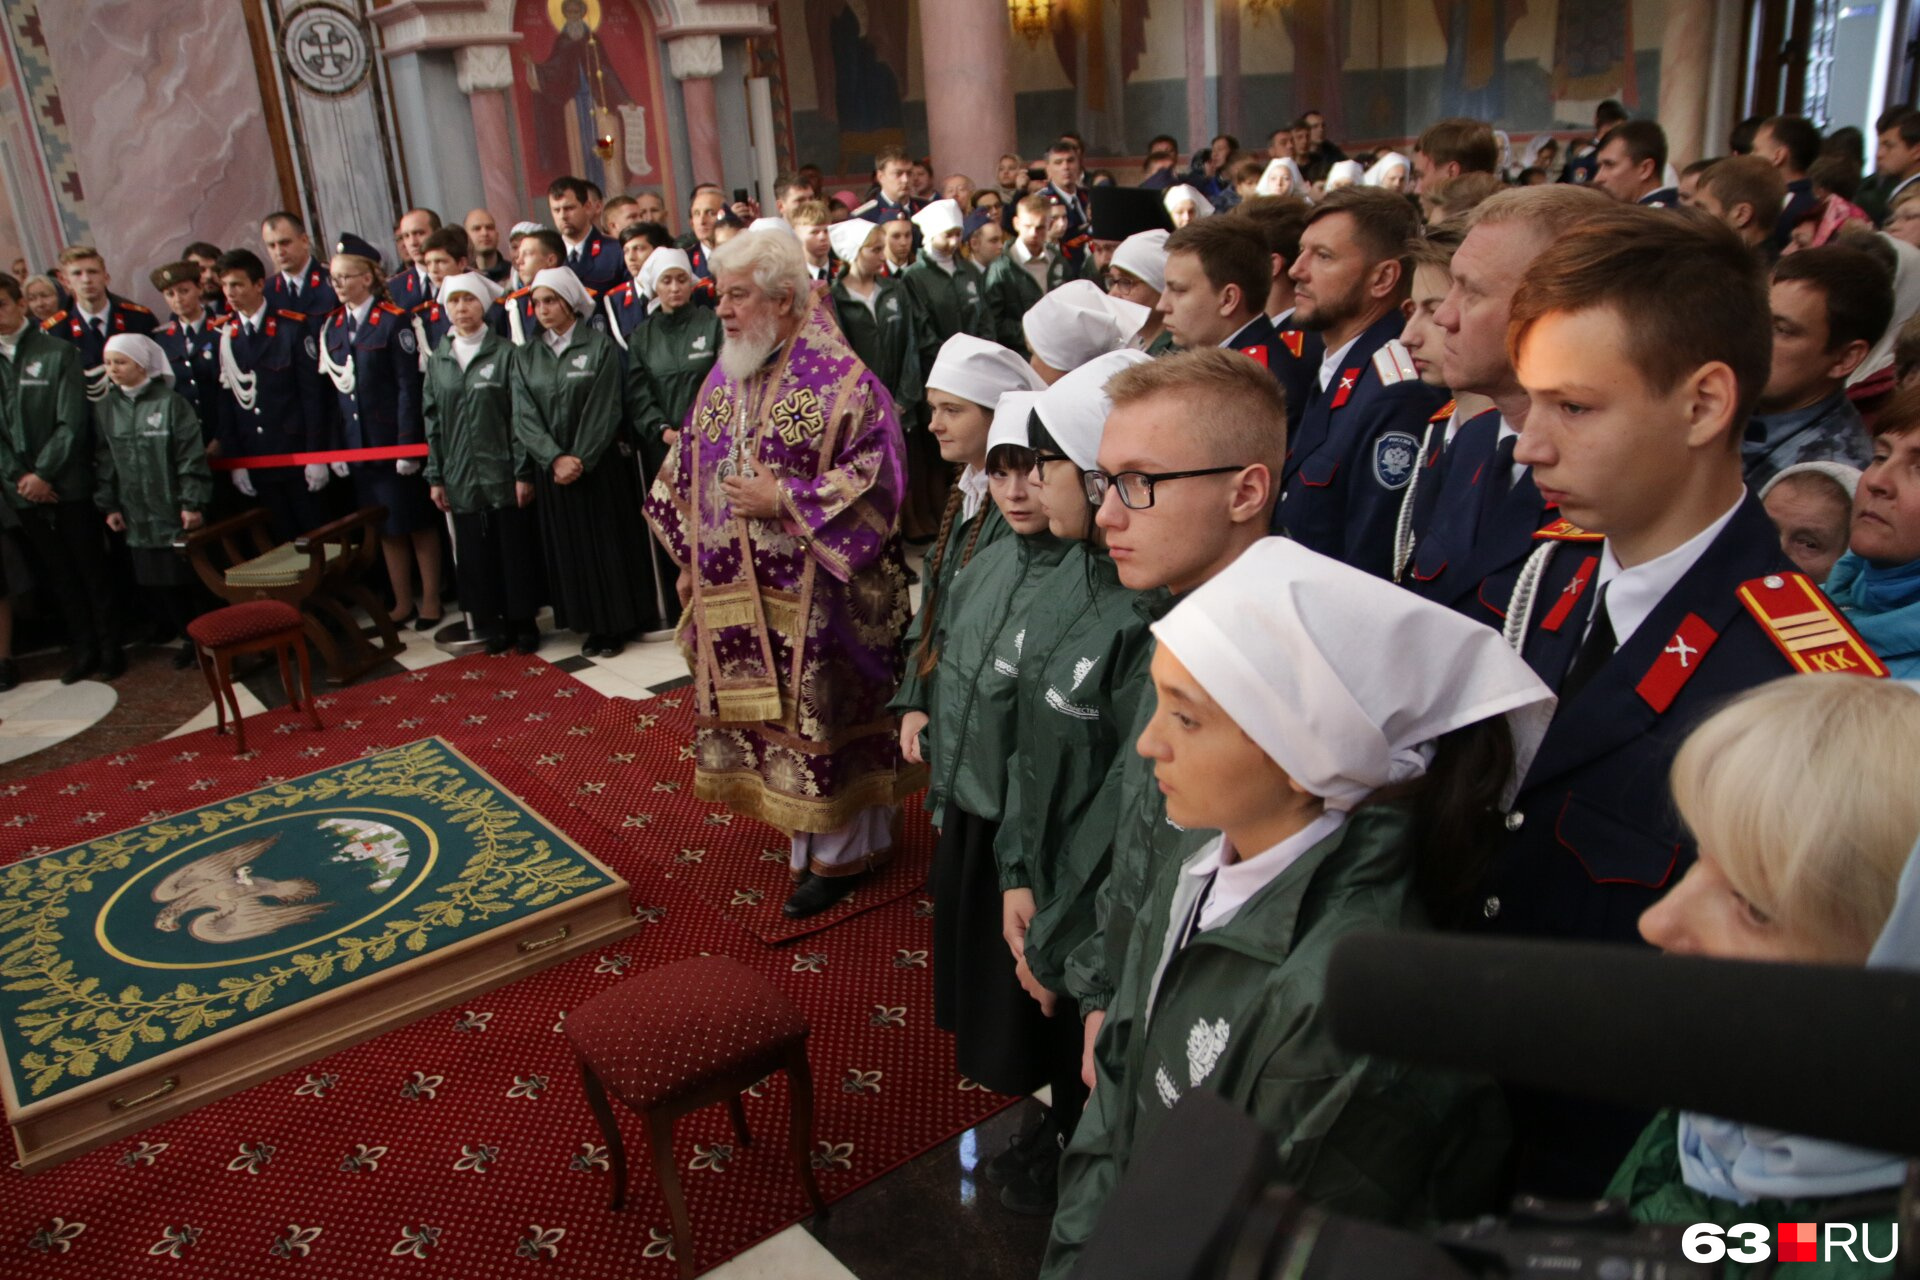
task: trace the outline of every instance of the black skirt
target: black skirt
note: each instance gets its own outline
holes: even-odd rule
[[[933,975],[936,1025],[955,1034],[957,1066],[963,1075],[1000,1094],[1029,1094],[1056,1078],[1062,1051],[1078,1043],[1079,1030],[1073,1019],[1047,1018],[1016,978],[1015,963],[1002,934],[1002,898],[993,846],[999,825],[948,804],[930,878],[934,904]]]
[[[393,460],[351,464],[351,477],[356,505],[361,508],[377,505],[386,507],[387,513],[380,531],[383,536],[400,536],[438,526],[443,518],[431,501],[430,488],[423,475],[417,472],[411,476],[399,475]]]
[[[536,510],[547,571],[547,585],[557,627],[591,635],[618,635],[661,628],[662,620],[655,596],[650,536],[644,522],[637,466],[632,458],[610,448],[597,465],[570,485],[557,485],[547,467],[536,471]]]
[[[534,513],[529,509],[509,507],[453,515],[461,604],[472,627],[491,630],[502,622],[531,623],[541,604],[540,580],[541,576]]]

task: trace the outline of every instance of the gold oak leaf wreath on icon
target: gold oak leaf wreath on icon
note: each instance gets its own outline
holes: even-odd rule
[[[0,980],[9,991],[45,991],[22,1005],[15,1027],[30,1044],[47,1048],[22,1055],[19,1065],[36,1097],[67,1076],[88,1078],[103,1058],[120,1063],[139,1042],[184,1041],[243,1010],[256,1011],[269,1005],[280,990],[301,977],[313,985],[393,956],[399,948],[423,953],[433,931],[522,907],[535,908],[599,881],[588,868],[521,826],[522,813],[488,787],[473,786],[433,742],[419,742],[316,777],[252,793],[192,815],[125,831],[76,848],[65,855],[45,855],[1,870],[6,892],[0,905]],[[304,951],[253,974],[224,976],[211,991],[186,981],[151,997],[135,984],[109,994],[95,978],[76,978],[72,960],[59,958],[69,895],[90,891],[95,875],[127,869],[138,856],[158,853],[184,837],[210,834],[303,803],[374,798],[426,799],[473,842],[474,852],[453,881],[372,936],[333,938],[326,950]]]

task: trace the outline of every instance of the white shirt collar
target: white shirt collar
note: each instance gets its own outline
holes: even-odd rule
[[[1030,253],[1022,240],[1015,238],[1008,252],[1012,253],[1017,264],[1023,266],[1036,261],[1044,261],[1049,259],[1051,251],[1049,246],[1043,246],[1042,250],[1037,254]]]
[[[111,307],[111,299],[97,312],[89,312],[76,296],[75,301],[75,313],[82,321],[90,326],[93,320],[98,319],[104,324],[110,315]]]
[[[961,515],[963,521],[971,520],[980,512],[989,497],[989,475],[982,469],[968,463],[956,482],[962,493]]]
[[[249,326],[256,331],[264,329],[264,322],[268,309],[264,301],[262,305],[249,316],[241,317],[243,326]]]
[[[1604,542],[1595,587],[1605,592],[1605,605],[1616,639],[1616,649],[1626,643],[1732,519],[1745,497],[1744,493],[1721,517],[1683,544],[1662,555],[1632,568],[1620,567],[1610,540]]]
[[[356,325],[363,325],[366,321],[374,304],[374,300],[371,296],[360,304],[348,307],[348,312]]]
[[[284,271],[280,273],[283,280],[295,289],[306,287],[305,270],[292,272]]]
[[[1342,361],[1359,339],[1360,333],[1338,348],[1327,351],[1320,368],[1318,386],[1323,391],[1330,386],[1334,377],[1339,371]]]
[[[1288,307],[1283,311],[1269,316],[1269,320],[1278,332],[1291,317],[1298,307]]]
[[[1328,810],[1319,815],[1303,829],[1255,857],[1223,862],[1227,849],[1225,836],[1218,836],[1208,844],[1202,854],[1188,863],[1185,873],[1197,877],[1213,876],[1213,883],[1197,923],[1202,932],[1226,923],[1253,897],[1282,874],[1309,850],[1340,828],[1346,817],[1345,811]]]
[[[153,379],[149,376],[133,387],[116,386],[116,390],[130,400],[137,399],[152,383]]]
[[[1227,348],[1248,328],[1259,321],[1263,317],[1257,313],[1254,318],[1248,321],[1217,345],[1222,348]]]
[[[571,326],[562,334],[557,334],[551,330],[543,331],[542,338],[556,356],[564,352],[569,345],[580,323],[577,319],[575,324]]]
[[[452,333],[452,352],[461,369],[465,371],[479,350],[486,337],[486,330],[483,328],[468,338],[457,333]]]
[[[591,231],[577,240],[568,239],[562,232],[561,237],[569,255],[574,251],[582,249],[587,242]]]
[[[4,348],[9,356],[16,347],[18,343],[34,323],[29,313],[20,326],[13,334],[0,334],[0,348]]]

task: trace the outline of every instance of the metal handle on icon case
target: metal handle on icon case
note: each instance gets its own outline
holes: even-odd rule
[[[133,1098],[116,1098],[110,1102],[110,1111],[122,1111],[138,1107],[157,1100],[168,1095],[178,1087],[180,1082],[178,1077],[167,1077],[159,1086],[147,1093]]]
[[[550,937],[534,941],[523,941],[518,944],[519,951],[525,955],[546,949],[563,941],[570,936],[571,931],[570,926],[563,925]]]

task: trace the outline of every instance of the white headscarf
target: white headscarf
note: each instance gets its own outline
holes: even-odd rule
[[[756,218],[748,227],[747,231],[777,230],[798,237],[794,227],[785,217],[775,215]]]
[[[1326,190],[1330,191],[1350,186],[1361,185],[1364,181],[1366,171],[1360,163],[1350,159],[1335,162],[1330,168],[1325,185]]]
[[[1896,254],[1896,270],[1894,280],[1895,307],[1891,321],[1880,339],[1848,380],[1848,386],[1856,385],[1894,363],[1894,345],[1906,320],[1920,311],[1920,249],[1884,232],[1878,232],[1882,239],[1891,244]]]
[[[1105,391],[1107,381],[1126,368],[1149,360],[1143,351],[1124,349],[1104,354],[1069,372],[1041,394],[1034,407],[1046,429],[1074,465],[1084,470],[1094,468],[1111,402]]]
[[[1264,196],[1293,195],[1305,198],[1310,195],[1310,188],[1296,162],[1290,156],[1271,159],[1256,185],[1256,194]],[[1281,185],[1282,174],[1288,179],[1291,184],[1283,189]]]
[[[931,237],[944,231],[963,227],[965,218],[957,201],[949,198],[932,202],[913,215],[911,220],[925,236]]]
[[[1047,293],[1024,314],[1021,327],[1034,357],[1055,370],[1070,371],[1101,355],[1120,349],[1144,326],[1151,314],[1148,307],[1110,295],[1090,280],[1072,280]]]
[[[844,262],[851,263],[873,233],[880,230],[880,225],[860,218],[849,218],[833,225],[829,229],[830,244],[833,254]]]
[[[444,307],[454,293],[466,293],[475,297],[485,306],[490,306],[504,294],[505,288],[481,273],[470,271],[444,278],[435,294],[437,299]]]
[[[1538,168],[1541,152],[1549,145],[1555,146],[1558,155],[1558,139],[1548,133],[1542,133],[1532,136],[1523,152],[1522,168]]]
[[[988,454],[1001,445],[1013,445],[1024,449],[1030,447],[1029,423],[1031,414],[1042,393],[1038,391],[1008,391],[1000,397],[988,432],[986,448]]]
[[[591,312],[594,304],[585,287],[569,268],[562,266],[542,269],[535,276],[531,284],[532,291],[544,288],[552,290],[568,303],[577,315],[585,316]]]
[[[1006,346],[965,333],[956,333],[943,344],[925,381],[926,390],[943,392],[990,409],[994,409],[1005,394],[1017,390],[1038,392],[1044,385],[1028,363]]]
[[[1552,714],[1555,696],[1495,632],[1452,610],[1283,538],[1264,538],[1214,578],[1188,595],[1151,629],[1236,724],[1294,780],[1333,810],[1350,810],[1379,788],[1423,776],[1439,737],[1477,722],[1505,714],[1514,737],[1515,760],[1504,789],[1511,795],[1529,765]]]
[[[1789,465],[1778,472],[1763,485],[1757,495],[1763,501],[1769,493],[1784,480],[1791,476],[1803,474],[1819,474],[1833,481],[1844,491],[1849,501],[1853,499],[1863,472],[1859,469],[1844,463],[1828,460],[1816,460]]]
[[[1367,169],[1362,179],[1362,184],[1371,187],[1383,186],[1387,175],[1391,168],[1397,166],[1405,170],[1411,177],[1411,165],[1406,156],[1396,152],[1388,152],[1381,155],[1372,166]]]
[[[1169,188],[1163,197],[1163,206],[1171,213],[1175,204],[1189,201],[1193,204],[1196,217],[1208,217],[1216,212],[1214,205],[1196,188],[1189,184],[1182,183]]]
[[[660,277],[668,271],[677,269],[685,272],[691,281],[693,273],[690,257],[686,252],[676,247],[656,248],[643,263],[636,285],[642,296],[648,298],[650,312],[661,305],[654,295]]]
[[[1163,229],[1154,229],[1133,234],[1122,241],[1116,249],[1111,260],[1111,267],[1123,270],[1157,292],[1163,291],[1165,283],[1166,245],[1170,233]]]
[[[150,338],[142,334],[117,333],[107,339],[103,352],[124,355],[139,364],[151,379],[158,379],[170,386],[174,385],[175,377],[171,364],[162,348]]]

